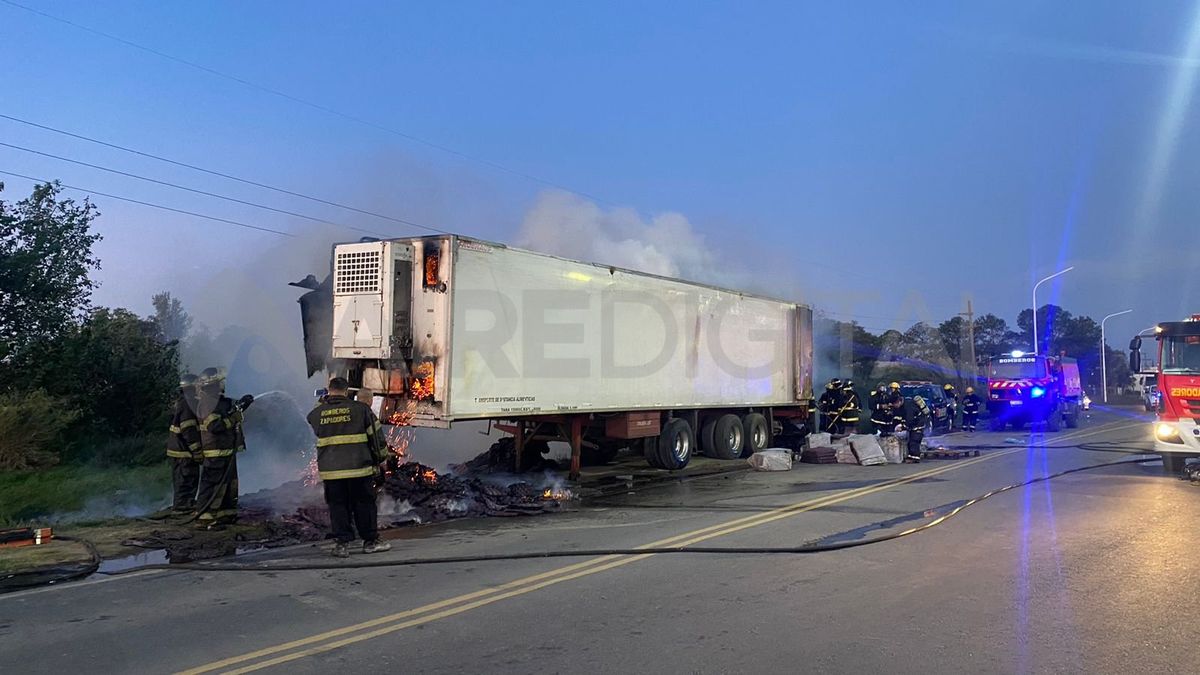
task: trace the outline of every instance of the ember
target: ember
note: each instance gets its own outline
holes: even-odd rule
[[[431,400],[434,396],[434,367],[433,363],[427,361],[419,364],[414,371],[414,375],[409,382],[409,394],[412,401]]]
[[[570,493],[560,488],[543,490],[523,481],[506,486],[473,478],[460,477],[448,474],[439,475],[433,468],[409,461],[386,478],[383,488],[386,494],[398,503],[406,502],[410,509],[405,515],[419,522],[435,522],[457,517],[531,515],[554,511],[560,508],[563,501],[571,498]]]

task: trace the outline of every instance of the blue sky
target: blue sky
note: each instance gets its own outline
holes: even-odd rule
[[[338,3],[272,3],[92,2],[19,0],[59,17],[509,168],[509,172],[229,81],[0,2],[0,112],[457,232],[513,243],[548,185],[516,175],[524,174],[589,195],[603,209],[633,207],[648,220],[667,211],[684,215],[718,264],[761,287],[795,295],[877,330],[962,311],[964,300],[1013,321],[1036,279],[1072,263],[1078,268],[1041,292],[1073,311],[1097,316],[1134,307],[1108,327],[1113,336],[1200,309],[1195,178],[1200,175],[1200,118],[1194,98],[1200,55],[1197,2],[653,3]],[[305,234],[298,242],[96,197],[104,212],[100,301],[148,311],[151,292],[172,289],[213,323],[226,314],[294,318],[288,289],[272,289],[273,280],[320,269],[331,241],[349,238],[347,232],[0,148],[0,171],[13,171]],[[401,236],[417,232],[382,221],[268,193],[1,120],[0,140]],[[2,176],[9,200],[28,192],[29,182]],[[214,295],[246,297],[241,309],[203,303]]]

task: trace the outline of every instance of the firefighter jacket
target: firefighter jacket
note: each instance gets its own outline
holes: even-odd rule
[[[970,414],[978,413],[983,405],[983,401],[981,397],[974,393],[966,395],[963,399],[962,406],[963,412]]]
[[[242,413],[230,398],[220,394],[214,395],[207,395],[202,391],[199,403],[198,417],[202,416],[199,423],[201,450],[203,458],[229,457],[245,449],[242,425]]]
[[[871,417],[872,422],[885,425],[892,423],[894,419],[894,413],[890,405],[890,394],[886,391],[881,391],[877,390],[871,393],[869,400],[872,412]]]
[[[818,401],[818,409],[823,413],[831,415],[837,413],[842,403],[840,391],[833,389],[827,389],[820,397]]]
[[[905,427],[910,430],[923,430],[925,426],[929,421],[931,412],[929,407],[923,397],[916,395],[909,399],[905,400],[903,406],[903,414]]]
[[[200,460],[201,456],[201,441],[198,421],[195,414],[190,405],[181,396],[174,404],[167,440],[166,455],[171,458]]]
[[[382,426],[369,406],[341,395],[327,397],[308,414],[307,419],[316,436],[318,474],[322,480],[330,480],[365,477],[374,475],[377,465],[385,459]]]
[[[843,389],[839,407],[840,415],[840,421],[848,423],[857,423],[860,418],[861,404],[859,396],[853,389]]]

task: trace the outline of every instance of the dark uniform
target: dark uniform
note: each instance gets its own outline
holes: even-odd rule
[[[890,396],[885,387],[881,387],[872,392],[869,398],[869,403],[871,407],[871,420],[877,432],[884,437],[892,435],[895,425],[894,412],[890,404]]]
[[[920,461],[921,455],[921,445],[926,424],[929,422],[931,411],[924,398],[915,394],[911,399],[905,399],[903,406],[903,412],[904,424],[908,432],[907,449],[907,457],[911,460]]]
[[[843,385],[839,411],[839,433],[856,433],[861,413],[861,400],[858,394],[854,389],[852,381],[848,381]]]
[[[377,540],[377,508],[374,481],[378,465],[386,459],[385,444],[381,435],[382,426],[369,406],[341,395],[329,395],[308,414],[307,419],[316,436],[318,473],[323,482],[325,500],[328,506],[334,537],[338,544],[345,545],[353,540],[356,528],[366,547]]]
[[[818,409],[822,415],[822,429],[827,432],[832,433],[836,432],[836,425],[835,421],[837,412],[841,405],[841,393],[839,388],[840,382],[836,380],[831,380],[826,386],[826,390],[821,396],[818,401]]]
[[[983,406],[983,399],[972,391],[968,391],[964,398],[962,403],[963,417],[963,426],[964,430],[971,432],[976,430],[979,414]]]
[[[197,507],[200,512],[198,521],[201,526],[209,525],[216,521],[231,522],[236,520],[238,504],[238,480],[236,454],[245,450],[241,407],[223,393],[223,380],[210,377],[202,380],[198,403],[198,413],[201,443],[201,453],[203,458]]]
[[[195,412],[196,401],[195,376],[185,376],[181,383],[179,395],[173,408],[167,441],[166,454],[172,464],[173,508],[176,512],[187,513],[195,509],[202,462],[201,441],[197,418]]]
[[[958,403],[958,395],[953,385],[947,384],[944,387],[944,394],[947,399],[948,404],[947,408],[947,412],[949,419],[947,431],[954,430],[955,420],[957,415]]]

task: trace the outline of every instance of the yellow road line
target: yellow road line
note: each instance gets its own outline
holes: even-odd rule
[[[281,656],[228,672],[242,673],[280,664],[421,624],[447,617],[563,582],[615,568],[652,556],[615,555],[604,556],[509,582],[495,588],[477,591],[421,607],[219,661],[186,671],[185,675],[204,673],[296,648],[398,621],[402,622]],[[1010,450],[990,453],[981,457],[921,472],[902,478],[872,486],[844,491],[692,531],[638,547],[643,549],[675,545],[681,546],[690,545],[822,507],[889,489],[893,487],[1025,450],[1022,446]]]
[[[600,557],[508,582],[499,586],[470,593],[412,609],[208,664],[186,671],[180,675],[197,675],[281,652],[412,617],[417,618],[368,633],[296,652],[230,672],[248,672],[293,660],[457,614],[504,599],[523,594],[562,582],[615,568],[650,556],[626,556],[615,555]],[[910,482],[1024,450],[1020,445],[1010,450],[990,453],[979,458],[964,461],[872,486],[853,489],[804,501],[766,512],[724,522],[636,547],[644,549],[676,545],[690,545],[814,509],[871,494]],[[1058,441],[1141,425],[1135,424],[1108,430],[1105,425],[1095,430],[1076,431],[1057,437]]]

